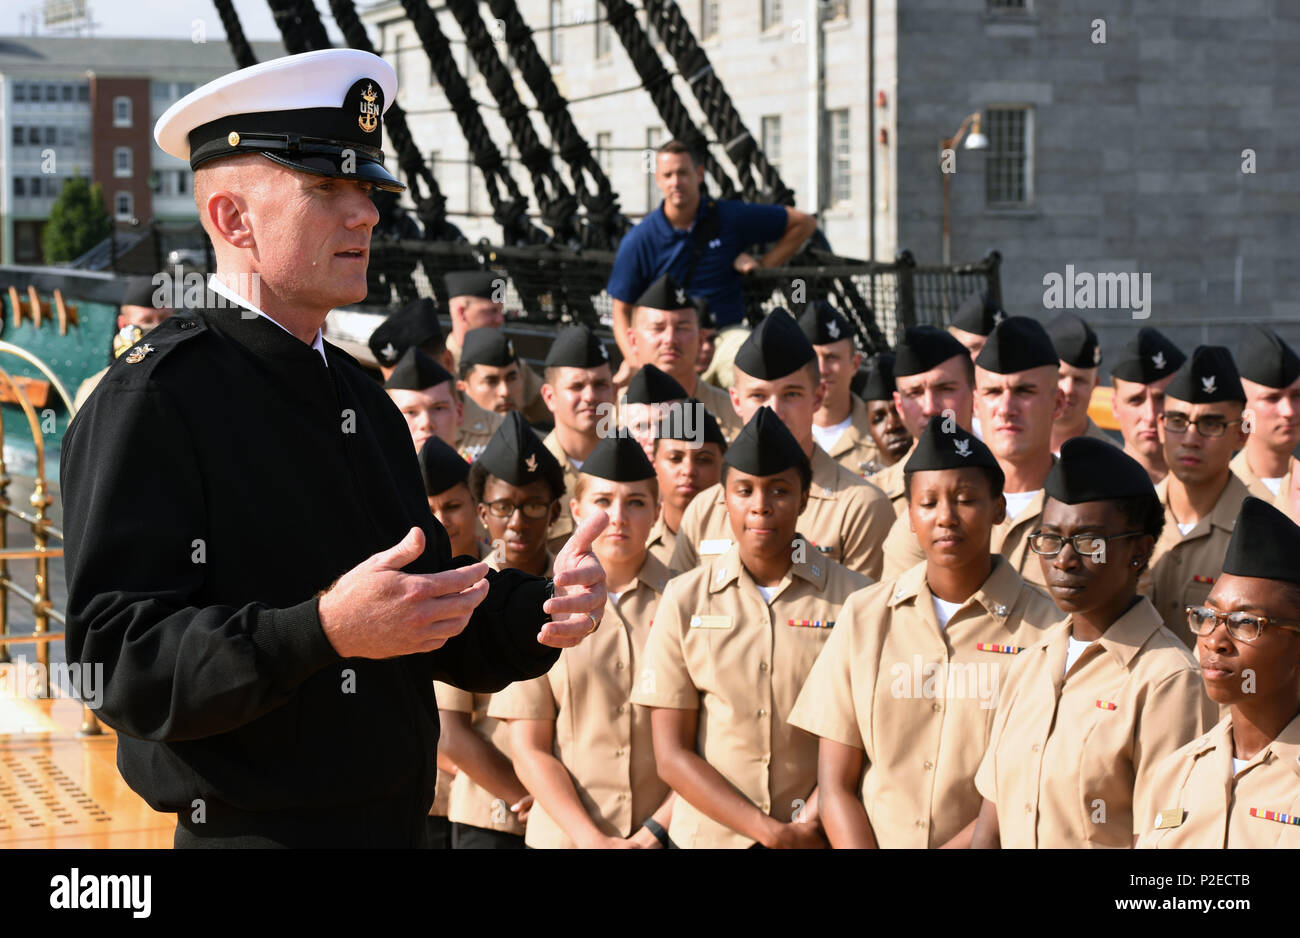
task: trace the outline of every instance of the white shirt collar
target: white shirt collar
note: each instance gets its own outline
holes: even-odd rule
[[[214,274],[209,277],[208,285],[210,290],[237,305],[243,307],[272,322],[285,331],[292,333],[281,324],[245,299],[237,294]],[[312,348],[318,351],[328,368],[328,362],[323,345],[323,334],[319,327],[311,344]]]

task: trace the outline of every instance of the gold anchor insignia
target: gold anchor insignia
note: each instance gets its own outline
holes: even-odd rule
[[[127,354],[125,359],[128,364],[134,364],[140,362],[149,354],[155,351],[154,347],[146,343],[145,345],[137,346],[131,349]]]
[[[377,96],[372,83],[368,83],[366,91],[362,93],[361,115],[358,119],[359,127],[366,133],[371,133],[376,129],[378,122],[377,114],[378,108],[376,104]]]

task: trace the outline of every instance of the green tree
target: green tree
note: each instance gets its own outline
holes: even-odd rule
[[[87,179],[78,175],[67,179],[51,210],[50,216],[41,236],[45,262],[49,264],[63,263],[75,259],[109,236],[111,221],[105,208],[100,184],[90,184]]]

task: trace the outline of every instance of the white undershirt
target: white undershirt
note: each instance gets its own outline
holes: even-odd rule
[[[1189,523],[1177,523],[1177,526],[1181,534],[1185,536],[1195,527],[1198,522],[1191,522]]]
[[[577,471],[581,471],[583,464],[585,460],[580,461],[575,459],[570,458],[570,462]]]
[[[945,628],[952,615],[965,603],[961,602],[947,602],[932,594],[932,601],[935,613],[941,628]]]
[[[622,592],[608,591],[607,589],[607,595],[609,599],[612,603],[617,604]]]
[[[1283,476],[1278,478],[1261,478],[1260,481],[1276,496],[1279,492]]]
[[[1003,492],[1007,503],[1007,516],[1009,520],[1015,520],[1027,506],[1042,490],[1038,489],[1025,492]]]
[[[982,431],[982,427],[978,417],[972,414],[971,421],[971,432],[979,440],[983,441]]]
[[[815,441],[821,448],[829,452],[846,430],[850,427],[852,420],[852,414],[841,423],[823,427],[813,424],[812,431]]]
[[[1233,763],[1232,769],[1234,776],[1242,771],[1250,760],[1248,759],[1239,759],[1234,757],[1232,761]]]
[[[211,291],[244,308],[256,313],[272,322],[291,335],[294,334],[280,323],[253,305],[247,300],[237,294],[214,274],[209,277],[208,286]],[[319,327],[311,345],[312,349],[317,350],[328,368],[328,362],[323,345],[323,333]]]
[[[1087,648],[1094,643],[1081,641],[1070,635],[1065,668],[1065,672],[1068,672],[1073,665]]]
[[[773,597],[779,587],[757,586],[766,603],[770,605]]]

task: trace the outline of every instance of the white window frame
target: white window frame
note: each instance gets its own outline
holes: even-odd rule
[[[784,27],[784,10],[782,0],[760,0],[760,25],[763,33]]]
[[[561,66],[563,62],[563,37],[560,27],[564,25],[563,6],[563,0],[548,0],[548,62],[552,67]]]
[[[133,103],[131,98],[127,96],[116,96],[113,100],[113,127],[131,127],[133,123]]]
[[[120,190],[115,193],[114,200],[114,216],[117,221],[129,221],[134,215],[134,203],[133,194],[129,191]],[[124,212],[122,206],[124,198],[126,201],[126,208]]]
[[[700,35],[702,41],[718,37],[721,17],[720,0],[701,0],[700,7]]]
[[[828,156],[827,191],[829,206],[846,206],[852,203],[852,111],[847,107],[827,110],[827,131],[829,138],[827,152]],[[846,148],[843,161],[843,177],[836,176],[841,162],[835,124],[841,114],[844,121],[844,142]],[[841,197],[837,183],[842,182],[847,192]]]
[[[595,134],[595,154],[597,162],[607,177],[612,176],[612,132],[602,131]]]
[[[1007,102],[985,106],[982,130],[989,136],[989,147],[984,160],[986,177],[985,184],[985,207],[991,210],[1015,210],[1032,208],[1035,203],[1034,170],[1035,158],[1035,110],[1032,105],[1016,102]],[[1023,138],[1023,201],[990,200],[990,192],[997,169],[995,162],[1003,154],[994,148],[997,132],[996,120],[991,114],[1001,111],[1021,111],[1025,114]]]
[[[133,152],[131,148],[126,146],[119,146],[114,148],[113,155],[113,174],[115,178],[131,178],[133,174]]]
[[[781,115],[763,115],[760,122],[761,130],[761,144],[764,155],[772,167],[779,170],[781,165],[782,139],[782,126]]]

